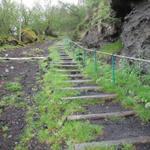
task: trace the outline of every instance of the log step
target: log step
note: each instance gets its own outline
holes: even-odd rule
[[[96,120],[109,118],[114,117],[126,117],[135,115],[135,112],[133,111],[123,111],[121,112],[117,112],[107,113],[95,114],[81,115],[72,115],[67,117],[67,119],[71,121],[76,120]]]
[[[77,65],[75,62],[71,61],[72,62],[69,61],[67,62],[56,62],[53,64],[60,65]]]
[[[72,58],[68,57],[62,57],[59,59],[67,59],[72,60]]]
[[[114,94],[100,94],[98,95],[89,95],[83,96],[69,97],[63,98],[63,100],[76,100],[80,99],[78,100],[85,99],[85,100],[88,99],[86,100],[92,99],[90,100],[95,99],[99,99],[108,100],[113,99],[117,96]]]
[[[85,91],[88,90],[95,90],[93,91],[98,90],[99,90],[101,89],[97,86],[84,86],[82,87],[69,87],[61,89],[63,90],[82,90],[80,91],[85,90]]]
[[[74,65],[70,64],[72,65],[67,65],[61,64],[63,65],[55,65],[56,67],[63,68],[78,68],[78,65]]]
[[[93,81],[89,79],[85,79],[87,80],[73,80],[63,81],[66,83],[73,83],[71,84],[78,83],[76,84],[81,83],[79,84],[84,83],[88,83]]]
[[[96,142],[87,143],[77,144],[74,146],[75,150],[84,150],[92,148],[102,147],[107,146],[107,147],[110,146],[115,145],[113,146],[128,144],[143,144],[150,143],[150,136],[141,136],[137,137],[132,137],[123,139],[115,140],[106,141]]]
[[[83,75],[81,74],[66,74],[62,76],[66,76],[72,78],[83,78]]]
[[[62,72],[73,73],[80,73],[80,70],[58,70],[58,72]]]

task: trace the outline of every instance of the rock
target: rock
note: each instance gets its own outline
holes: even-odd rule
[[[48,26],[45,31],[45,34],[48,36],[57,37],[59,36],[55,33],[54,33],[52,29]]]
[[[135,7],[136,8],[132,10],[130,14],[125,17],[125,21],[123,26],[122,28],[122,32],[121,37],[125,47],[122,53],[122,54],[127,56],[140,58],[145,59],[150,59],[150,2],[145,2],[147,3],[143,3]],[[140,70],[144,73],[146,73],[150,71],[150,64],[148,63],[141,63],[140,69],[141,67],[142,69]]]
[[[24,29],[22,32],[21,36],[22,42],[26,43],[30,43],[34,42],[38,40],[38,38],[34,31],[33,31],[30,29]]]
[[[11,66],[10,69],[13,70],[14,70],[14,66]]]
[[[5,71],[7,73],[9,73],[9,69],[6,68]]]
[[[150,109],[150,102],[146,104],[145,107],[146,109]]]
[[[118,22],[113,22],[111,23],[101,23],[94,26],[88,31],[86,33],[81,41],[90,48],[95,47],[99,47],[106,43],[115,41],[116,40],[118,39],[114,37],[118,37],[117,35],[119,34],[120,30],[120,25],[122,25]]]

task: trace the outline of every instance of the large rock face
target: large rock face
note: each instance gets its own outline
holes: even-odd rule
[[[115,41],[118,36],[120,29],[120,24],[114,22],[112,23],[104,23],[98,24],[94,26],[88,31],[87,31],[82,40],[82,42],[90,48],[95,47],[99,47],[106,43]]]
[[[129,56],[141,58],[146,59],[150,59],[150,2],[146,2],[148,3],[143,3],[134,8],[129,15],[126,16],[124,24],[122,28],[122,32],[121,37],[123,42],[125,46],[125,48],[123,52],[124,55]],[[149,65],[145,63],[143,66],[145,71],[147,72],[149,67],[150,67],[150,63]]]

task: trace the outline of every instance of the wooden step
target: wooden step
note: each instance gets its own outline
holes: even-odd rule
[[[55,65],[56,67],[63,68],[78,68],[78,65],[67,65],[61,64],[63,65]]]
[[[82,87],[68,87],[61,89],[64,90],[77,90],[82,91],[83,90],[87,91],[88,90],[92,90],[97,91],[95,90],[99,90],[101,89],[97,86],[84,86]]]
[[[90,100],[95,99],[108,100],[113,99],[117,96],[114,94],[100,94],[98,95],[90,95],[82,96],[68,97],[62,99],[65,100],[79,100],[77,99],[81,100],[82,99],[88,100],[92,99]]]
[[[63,70],[59,69],[58,72],[62,72],[66,73],[64,72],[69,73],[80,73],[80,70],[75,70],[77,69],[73,70]]]
[[[66,118],[69,120],[96,120],[108,118],[115,117],[126,117],[135,115],[135,112],[133,111],[124,111],[120,112],[116,112],[106,113],[94,114],[80,115],[72,115]]]
[[[67,83],[73,83],[71,84],[76,83],[78,84],[79,82],[80,84],[83,83],[88,83],[93,81],[94,80],[87,79],[85,80],[73,80],[63,81]]]
[[[72,61],[67,61],[69,62],[56,62],[53,64],[58,65],[78,65],[76,63]]]
[[[65,61],[65,60],[69,61],[67,60],[74,60],[70,58],[65,57],[67,58],[60,58],[60,59]]]
[[[70,57],[66,54],[60,54],[61,57]]]
[[[76,144],[74,147],[75,150],[84,150],[92,148],[102,147],[106,146],[106,147],[114,145],[114,146],[126,144],[143,144],[150,143],[150,136],[141,136],[137,137],[133,137],[127,138],[116,140],[102,141],[98,142],[84,143],[80,144]]]
[[[67,75],[63,75],[71,78],[83,78],[83,75],[81,74],[65,74]]]

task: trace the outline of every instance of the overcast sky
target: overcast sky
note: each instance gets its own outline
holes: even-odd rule
[[[24,4],[30,8],[32,8],[32,6],[33,6],[35,2],[41,3],[43,6],[45,2],[46,3],[47,0],[22,0]],[[60,0],[60,1],[64,2],[69,3],[77,4],[78,0]],[[59,0],[52,0],[51,1],[53,5],[58,5],[59,4]],[[13,0],[19,3],[21,0]]]

